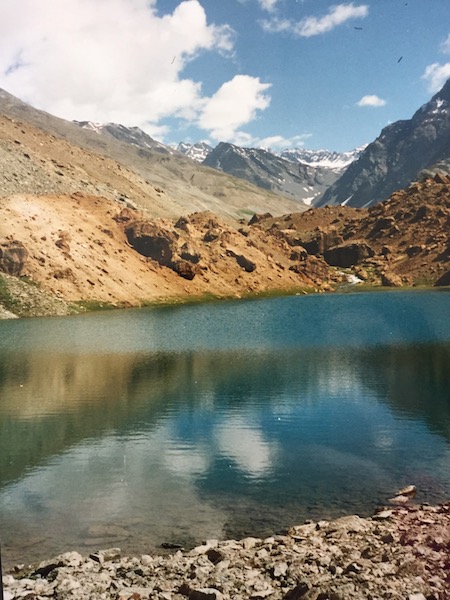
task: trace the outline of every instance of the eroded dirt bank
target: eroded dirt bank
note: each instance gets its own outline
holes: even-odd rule
[[[179,550],[170,555],[158,556],[122,557],[119,549],[113,548],[83,557],[75,552],[69,552],[39,565],[4,575],[5,600],[57,598],[62,599],[179,600],[263,599],[306,600],[388,599],[397,600],[448,600],[450,596],[450,502],[439,506],[413,505],[382,509],[371,518],[363,519],[354,515],[331,521],[310,522],[292,528],[284,535],[278,535],[264,539],[251,538],[224,541],[210,540],[190,551]]]

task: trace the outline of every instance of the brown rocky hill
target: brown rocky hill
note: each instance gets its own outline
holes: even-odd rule
[[[330,274],[325,262],[309,256],[297,273],[289,267],[299,262],[290,258],[289,245],[276,238],[267,239],[258,231],[231,225],[210,212],[197,213],[176,219],[151,219],[143,212],[118,206],[115,201],[105,198],[75,193],[71,195],[40,196],[19,194],[2,199],[2,219],[0,223],[0,271],[9,276],[0,278],[0,304],[2,284],[6,290],[3,297],[5,307],[20,314],[42,314],[38,307],[26,307],[33,302],[26,289],[38,289],[50,296],[66,302],[91,301],[121,305],[140,305],[146,302],[209,294],[221,296],[238,296],[251,292],[305,288],[322,289]],[[18,278],[36,285],[26,285],[10,294],[11,281]]]
[[[78,193],[50,196],[18,194],[2,200],[2,220],[0,224],[0,271],[6,274],[0,278],[0,303],[16,314],[42,314],[70,312],[76,302],[96,302],[130,306],[171,299],[210,295],[234,297],[271,291],[329,291],[359,279],[369,284],[386,286],[450,284],[450,177],[438,176],[393,194],[389,200],[368,209],[329,207],[274,218],[271,214],[254,215],[247,225],[227,222],[211,212],[199,212],[173,219],[150,219],[145,212],[121,206],[114,200]],[[47,306],[52,297],[56,304]]]
[[[450,285],[450,177],[438,174],[434,177],[413,184],[406,189],[394,192],[388,200],[367,209],[360,209],[338,206],[311,209],[302,214],[291,214],[281,218],[266,217],[253,219],[254,225],[267,234],[284,240],[297,247],[303,247],[308,254],[324,259],[330,267],[346,270],[371,284],[391,286],[414,285]]]

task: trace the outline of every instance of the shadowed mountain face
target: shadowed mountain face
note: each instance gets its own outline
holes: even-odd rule
[[[345,204],[349,206],[358,207],[370,206],[386,199],[394,191],[405,187],[420,176],[421,171],[433,169],[439,162],[443,171],[448,171],[450,156],[450,81],[449,79],[440,92],[418,110],[411,119],[398,121],[384,128],[378,138],[367,147],[358,160],[351,165],[335,184],[331,186],[314,205],[319,206]]]
[[[284,158],[264,149],[250,148],[245,148],[222,142],[206,156],[202,164],[243,179],[263,188],[290,198],[294,198],[309,204],[335,181],[341,171],[329,167],[313,166],[297,160]]]

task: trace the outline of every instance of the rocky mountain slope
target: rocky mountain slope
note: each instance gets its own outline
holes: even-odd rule
[[[450,81],[449,79],[440,92],[418,110],[411,119],[398,121],[384,128],[378,138],[367,146],[357,161],[351,164],[342,176],[315,202],[316,206],[344,204],[357,207],[370,206],[387,198],[391,193],[408,185],[419,177],[419,173],[424,170],[435,171],[436,164],[442,161],[447,165],[443,170],[448,172],[448,163],[450,159]]]
[[[220,143],[206,157],[202,164],[209,166],[213,168],[250,182],[260,187],[309,204],[336,180],[339,173],[328,167],[311,166],[299,161],[289,160],[263,149],[249,148],[244,148],[227,143]]]
[[[278,214],[303,208],[301,204],[253,186],[246,182],[201,166],[179,154],[170,152],[137,128],[130,129],[110,125],[97,130],[80,126],[37,110],[4,91],[0,91],[0,161],[2,165],[2,178],[0,182],[0,196],[26,192],[43,194],[85,192],[141,207],[154,217],[175,216],[195,211],[212,210],[219,215],[234,219],[257,212],[270,210]]]
[[[324,260],[329,266],[348,270],[363,281],[390,286],[431,284],[450,285],[450,177],[437,175],[433,178],[413,184],[408,189],[394,192],[388,200],[367,209],[357,209],[349,207],[334,207],[314,208],[301,215],[293,214],[280,218],[269,217],[254,218],[255,226],[265,231],[267,236],[278,237],[297,247],[298,252],[302,247],[308,254]]]
[[[268,189],[287,197],[299,199],[309,205],[327,189],[360,154],[363,148],[359,148],[350,152],[341,153],[324,150],[293,149],[277,153],[270,150],[253,148],[246,148],[227,143],[219,143],[214,149],[203,142],[195,144],[180,143],[176,150],[198,162],[248,181],[264,189]]]

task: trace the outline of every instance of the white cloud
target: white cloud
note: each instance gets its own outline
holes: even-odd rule
[[[255,144],[257,147],[270,149],[273,150],[283,150],[292,148],[296,147],[300,147],[304,146],[305,140],[311,137],[311,134],[300,134],[302,135],[297,135],[290,138],[286,138],[280,135],[270,136],[259,140],[255,140]]]
[[[446,54],[450,54],[450,33],[445,40],[441,43],[440,49],[442,53]]]
[[[260,24],[263,30],[272,33],[278,33],[286,31],[291,32],[295,32],[296,23],[287,19],[275,18],[269,20],[261,20]]]
[[[261,8],[269,12],[273,12],[275,9],[278,2],[278,0],[258,0],[259,4]]]
[[[275,11],[280,0],[256,0],[261,9],[271,13]],[[246,3],[250,1],[248,0],[238,0],[241,4],[245,4]]]
[[[381,107],[386,105],[386,101],[376,95],[364,95],[356,104],[357,106],[362,107]]]
[[[201,128],[210,132],[210,136],[215,140],[228,141],[236,140],[239,128],[255,118],[258,110],[265,110],[270,105],[270,96],[265,93],[272,85],[260,82],[259,78],[244,75],[237,75],[231,80],[223,84],[213,96],[205,101],[198,122]],[[240,132],[240,135],[248,135]]]
[[[327,14],[321,17],[311,16],[306,17],[300,21],[296,22],[289,20],[276,18],[269,21],[265,20],[261,22],[263,29],[270,32],[279,32],[288,31],[300,37],[310,37],[326,33],[341,25],[349,20],[357,18],[364,18],[369,14],[369,9],[367,5],[354,5],[354,3],[336,5],[331,7]]]
[[[430,92],[434,93],[439,91],[443,86],[447,80],[450,76],[450,62],[444,64],[434,63],[427,66],[423,75],[422,74],[422,78],[428,82],[428,88]]]
[[[59,116],[69,119],[118,122],[128,125],[138,125],[150,132],[164,133],[165,127],[159,122],[166,117],[196,118],[206,102],[202,96],[201,83],[182,76],[184,68],[202,52],[212,51],[229,53],[233,50],[234,32],[226,25],[219,26],[207,23],[206,12],[198,0],[182,0],[171,14],[159,15],[156,0],[58,0],[17,0],[0,3],[0,87],[39,107]],[[254,112],[250,111],[247,118],[253,118]],[[242,113],[241,123],[246,122]]]

